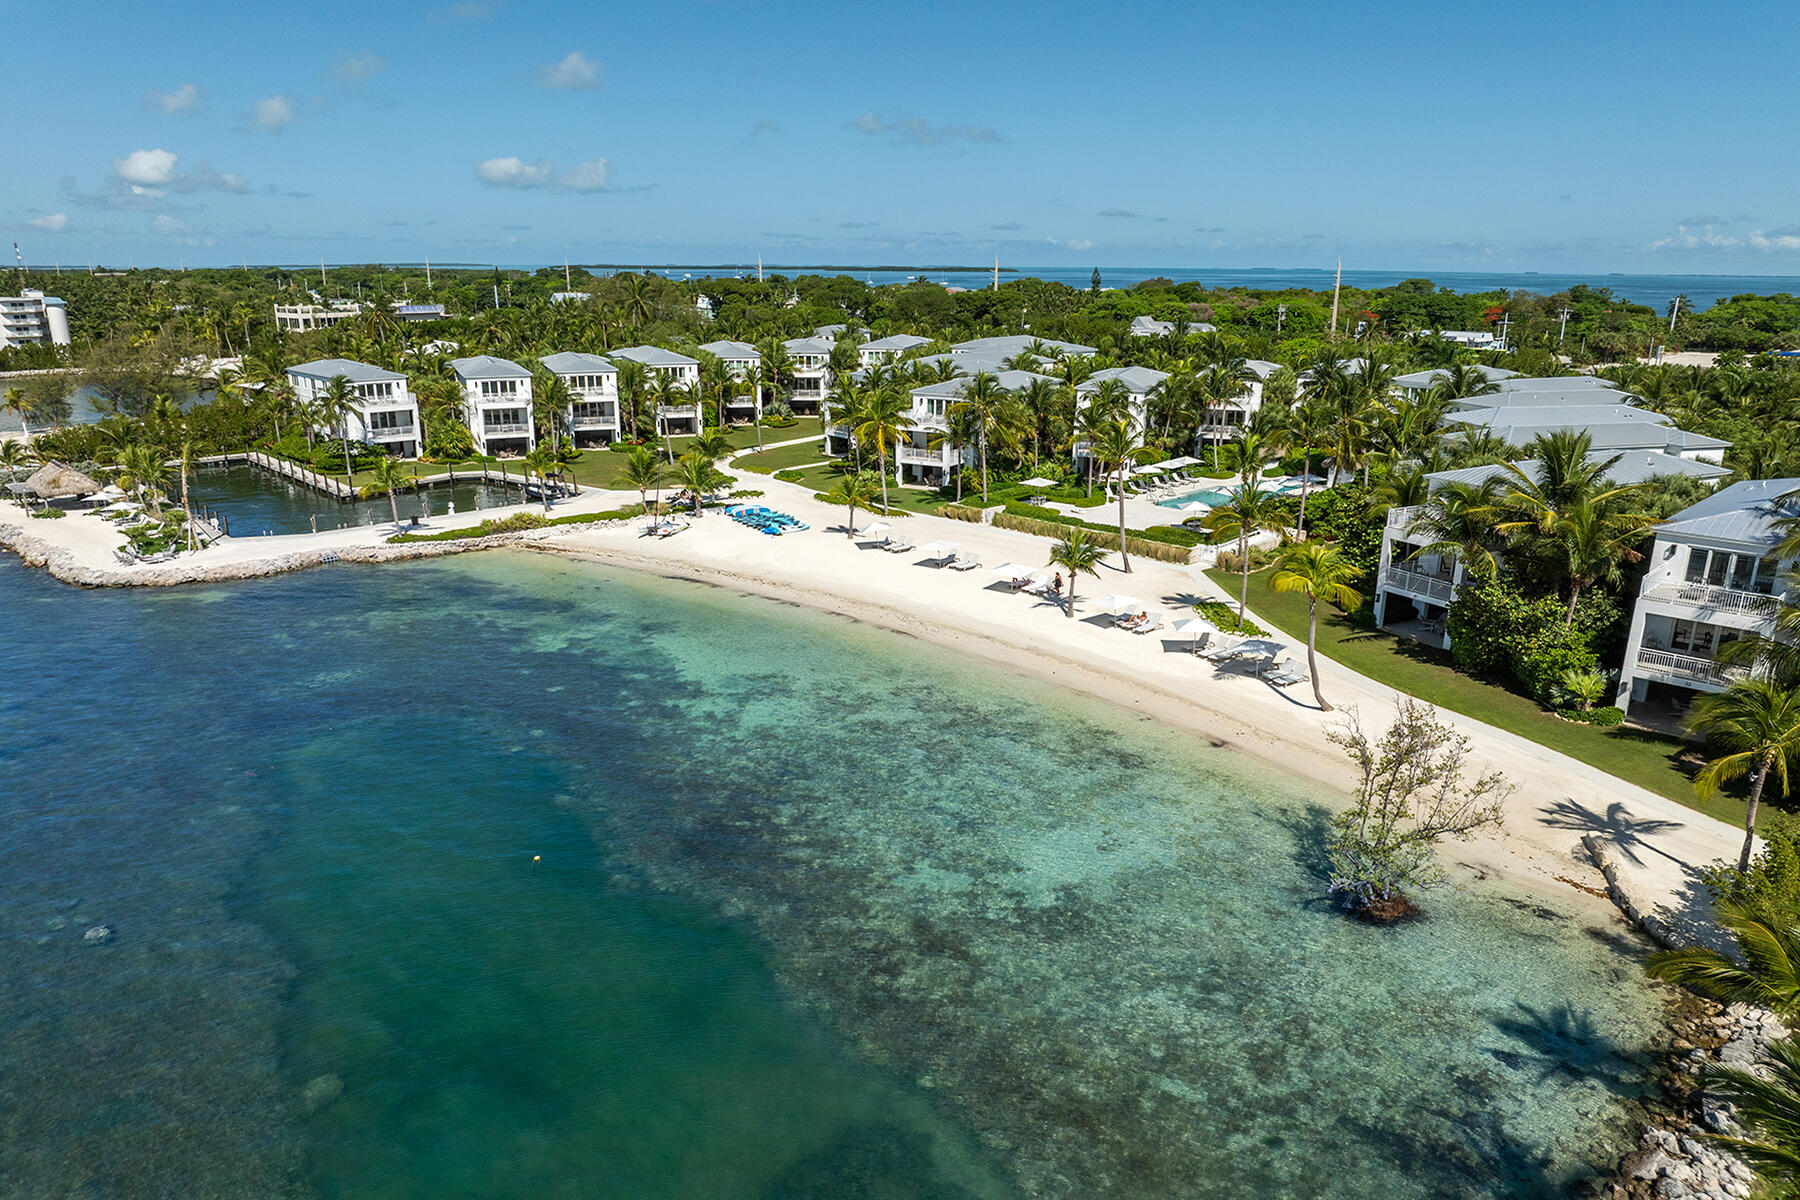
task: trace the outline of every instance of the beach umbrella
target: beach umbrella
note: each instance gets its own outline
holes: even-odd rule
[[[855,531],[857,536],[873,536],[891,531],[892,525],[882,522],[875,522]]]
[[[1274,657],[1288,648],[1286,644],[1263,638],[1252,638],[1239,643],[1236,648],[1236,652],[1241,655],[1252,655]]]
[[[1033,477],[1022,482],[1021,486],[1042,488],[1053,487],[1057,486],[1056,482],[1042,477]]]
[[[1049,568],[1045,567],[1033,567],[1010,562],[992,569],[991,573],[1008,580],[1015,581],[1031,578]]]
[[[1204,632],[1214,631],[1216,627],[1210,622],[1202,618],[1195,617],[1177,621],[1170,627],[1174,631],[1180,633],[1189,633],[1198,634]]]
[[[940,558],[947,557],[957,549],[957,543],[949,541],[941,540],[927,544],[920,551],[926,558]]]
[[[1121,594],[1110,594],[1090,602],[1098,607],[1114,613],[1140,608],[1140,602],[1137,598]]]
[[[1191,512],[1209,512],[1213,506],[1201,501],[1190,501],[1178,506],[1178,511]]]

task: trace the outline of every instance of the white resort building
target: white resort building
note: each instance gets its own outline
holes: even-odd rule
[[[1134,337],[1167,337],[1175,335],[1179,327],[1177,322],[1172,320],[1159,320],[1146,315],[1140,315],[1133,318],[1129,327],[1129,334]],[[1185,324],[1185,332],[1190,334],[1215,332],[1217,328],[1213,324],[1190,320]]]
[[[1279,368],[1279,364],[1263,360],[1250,359],[1244,362],[1250,376],[1243,381],[1243,389],[1238,395],[1208,409],[1197,431],[1195,454],[1201,453],[1209,444],[1226,442],[1236,439],[1245,429],[1263,404],[1265,382],[1271,374]]]
[[[784,345],[790,360],[790,377],[789,401],[796,409],[816,413],[832,386],[832,373],[828,362],[836,344],[830,338],[817,336],[787,340]]]
[[[485,355],[453,359],[449,364],[463,390],[465,417],[479,455],[523,455],[535,447],[535,438],[532,414],[532,376],[528,370],[513,361]]]
[[[1618,684],[1616,704],[1634,716],[1658,723],[1680,716],[1698,693],[1719,691],[1746,673],[1744,666],[1719,661],[1720,648],[1751,633],[1770,635],[1783,596],[1795,585],[1794,562],[1778,562],[1773,553],[1782,536],[1776,521],[1800,515],[1800,503],[1785,498],[1800,490],[1800,477],[1738,482],[1685,509],[1658,526],[1633,616]]]
[[[1125,413],[1132,421],[1135,443],[1142,445],[1147,424],[1150,398],[1162,389],[1170,377],[1167,373],[1140,366],[1106,368],[1096,371],[1076,387],[1074,400],[1076,421],[1079,425],[1082,414],[1101,393],[1104,385],[1115,381],[1121,390]],[[1078,440],[1073,447],[1074,459],[1080,464],[1088,455],[1088,442]]]
[[[413,459],[419,455],[421,431],[419,411],[405,375],[349,359],[336,358],[311,361],[289,368],[286,373],[297,405],[301,410],[316,404],[328,393],[333,379],[343,376],[353,397],[342,429],[332,424],[317,424],[317,431],[334,437],[347,433],[349,439],[378,446],[391,455]]]
[[[911,334],[897,334],[867,342],[859,347],[860,366],[865,369],[882,364],[890,364],[900,360],[906,353],[931,344],[931,339]]]
[[[975,376],[959,376],[942,382],[924,385],[911,391],[910,424],[904,440],[896,447],[894,464],[896,483],[938,487],[951,482],[957,469],[976,461],[977,448],[973,445],[957,446],[948,437],[950,411],[965,395]],[[1020,370],[986,371],[1004,392],[1021,392],[1032,382],[1047,377]]]
[[[703,420],[697,391],[699,366],[698,360],[660,347],[643,345],[609,351],[609,358],[640,363],[646,367],[654,385],[663,378],[672,379],[690,398],[684,403],[657,403],[655,411],[656,432],[659,436],[667,434],[699,434]]]
[[[1386,516],[1373,605],[1376,624],[1386,629],[1447,650],[1451,640],[1446,624],[1449,606],[1467,577],[1466,566],[1455,551],[1424,552],[1439,540],[1429,527],[1427,505],[1390,508]],[[1645,450],[1621,453],[1608,471],[1606,480],[1618,486],[1680,475],[1713,482],[1730,474],[1728,469],[1712,463]],[[1477,487],[1490,480],[1511,478],[1505,466],[1489,465],[1431,473],[1424,478],[1433,493],[1455,482]],[[1512,464],[1522,473],[1534,479],[1538,462],[1529,459]],[[1591,453],[1590,461],[1613,458],[1612,453]]]
[[[330,327],[344,320],[355,318],[361,315],[362,309],[360,304],[346,300],[332,300],[329,307],[314,304],[274,306],[274,315],[277,328],[284,332],[306,332]]]
[[[761,352],[752,344],[729,340],[720,340],[700,345],[700,349],[717,357],[731,377],[749,385],[727,397],[725,404],[728,419],[758,421],[762,416],[763,397],[759,376],[761,364]]]
[[[69,345],[71,340],[65,301],[34,289],[22,289],[20,296],[0,297],[0,348],[34,344]]]
[[[544,367],[562,381],[570,396],[565,417],[571,440],[577,447],[609,444],[618,438],[621,429],[616,367],[604,357],[579,352],[561,352],[543,356],[539,361]]]

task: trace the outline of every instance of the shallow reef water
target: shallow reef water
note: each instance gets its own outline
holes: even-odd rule
[[[333,568],[222,589],[77,594],[10,562],[0,564],[0,606],[15,618],[0,709],[0,1064],[0,1195],[427,1197],[1463,1197],[1555,1195],[1612,1158],[1650,1073],[1644,1043],[1661,1010],[1628,941],[1547,899],[1474,887],[1431,897],[1429,919],[1388,930],[1348,922],[1321,903],[1317,868],[1333,798],[1250,758],[917,641],[735,593],[521,553],[393,567]],[[103,922],[117,935],[91,946],[83,929]]]

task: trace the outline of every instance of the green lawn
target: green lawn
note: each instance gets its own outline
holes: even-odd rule
[[[936,491],[896,485],[890,478],[887,490],[891,508],[896,511],[924,514],[932,514],[949,502]],[[828,493],[836,488],[843,474],[841,462],[834,461],[825,464],[801,469],[798,483],[819,493]],[[879,507],[880,501],[878,490],[876,502]]]
[[[822,439],[815,437],[803,443],[737,456],[731,464],[734,469],[767,474],[812,463],[817,463],[826,458],[822,445]]]
[[[1318,651],[1369,678],[1437,706],[1470,716],[1571,756],[1625,780],[1727,822],[1742,823],[1743,802],[1726,794],[1701,803],[1694,795],[1689,775],[1676,761],[1689,747],[1680,740],[1621,728],[1603,729],[1559,719],[1522,693],[1463,674],[1454,668],[1449,653],[1354,624],[1346,615],[1330,607],[1320,616]],[[1266,571],[1251,573],[1248,604],[1256,615],[1294,639],[1295,649],[1303,649],[1307,626],[1307,604],[1302,596],[1272,592]],[[1214,570],[1207,573],[1235,599],[1239,585],[1238,575]]]

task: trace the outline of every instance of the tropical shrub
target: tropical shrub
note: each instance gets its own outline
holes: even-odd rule
[[[1223,632],[1255,637],[1268,636],[1268,631],[1247,618],[1240,622],[1234,604],[1209,599],[1201,601],[1194,606],[1196,612]]]
[[[1623,722],[1625,714],[1622,709],[1612,706],[1585,709],[1557,709],[1558,715],[1566,719],[1603,728],[1615,727]]]
[[[954,505],[945,505],[936,510],[936,515],[950,519],[979,524],[983,519],[983,509]]]
[[[1735,904],[1754,911],[1765,920],[1784,926],[1800,923],[1800,820],[1790,814],[1773,812],[1759,825],[1758,834],[1764,846],[1745,870],[1724,862],[1701,868],[1700,874],[1714,901]]]
[[[1117,550],[1119,540],[1116,530],[1107,531],[1106,527],[1065,521],[1047,521],[1002,512],[995,515],[992,523],[998,527],[1056,539],[1065,538],[1070,527],[1092,530],[1090,542],[1110,550]],[[1189,549],[1135,537],[1127,537],[1126,546],[1129,553],[1158,561],[1186,563],[1191,553]]]
[[[802,471],[791,469],[785,469],[775,473],[774,478],[780,481],[792,483],[802,482],[804,478]]]
[[[460,462],[474,453],[475,446],[472,435],[468,429],[460,423],[441,421],[435,423],[429,433],[425,448],[428,456],[442,462]]]
[[[62,519],[66,514],[62,509],[51,507],[44,507],[33,511],[30,515],[37,519]]]
[[[1564,678],[1594,674],[1599,670],[1590,625],[1582,618],[1584,611],[1609,621],[1610,600],[1600,597],[1591,607],[1584,601],[1574,622],[1567,622],[1565,604],[1553,595],[1530,600],[1503,580],[1472,578],[1464,583],[1450,605],[1446,627],[1450,635],[1452,655],[1460,668],[1472,674],[1514,679],[1535,698],[1549,706],[1565,702]]]

